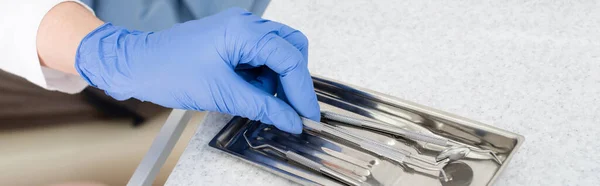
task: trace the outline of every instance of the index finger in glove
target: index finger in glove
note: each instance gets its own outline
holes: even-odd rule
[[[264,38],[265,40],[263,46],[258,50],[254,60],[264,64],[280,75],[280,80],[288,101],[291,105],[300,115],[316,121],[320,121],[320,112],[315,93],[311,76],[310,76],[304,56],[299,50],[283,38],[273,34],[269,34]]]

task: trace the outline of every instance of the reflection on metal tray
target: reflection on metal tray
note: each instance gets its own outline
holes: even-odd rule
[[[213,139],[210,145],[272,172],[304,185],[419,185],[466,186],[491,185],[502,171],[523,141],[522,136],[450,114],[360,88],[313,76],[314,83],[322,113],[322,122],[316,122],[304,119],[304,132],[300,135],[293,135],[278,130],[272,126],[238,117],[233,118]]]

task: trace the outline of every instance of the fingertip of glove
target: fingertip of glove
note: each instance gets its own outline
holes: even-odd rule
[[[314,121],[320,122],[321,116],[320,110],[320,106],[316,100],[316,99],[312,101],[299,102],[302,103],[304,104],[302,104],[297,106],[297,110],[305,117],[310,119]]]
[[[291,130],[287,132],[294,134],[301,134],[303,130],[303,126],[302,121],[298,118],[294,119],[296,120],[292,126]]]
[[[287,111],[283,111],[281,112],[276,114],[271,117],[271,122],[272,120],[274,127],[275,125],[278,129],[294,134],[298,134],[302,133],[302,130],[303,126],[299,116],[295,112]]]
[[[314,121],[320,122],[321,118],[320,106],[315,97],[315,100],[313,101],[309,101],[309,105],[310,105],[307,110],[308,112],[306,117]]]

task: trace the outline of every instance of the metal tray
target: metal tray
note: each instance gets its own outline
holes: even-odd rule
[[[313,77],[315,88],[322,111],[327,111],[351,117],[382,123],[396,128],[451,141],[453,145],[441,146],[366,128],[340,124],[325,118],[323,122],[344,131],[359,135],[370,142],[385,145],[385,149],[390,149],[395,152],[408,152],[409,156],[403,158],[408,162],[418,160],[435,163],[428,167],[441,168],[448,176],[444,177],[441,172],[412,165],[361,147],[355,143],[322,133],[307,130],[300,135],[292,135],[282,132],[271,126],[239,117],[233,118],[212,140],[209,145],[283,177],[304,185],[459,185],[492,185],[524,140],[523,136],[441,111],[360,88],[319,77]],[[435,157],[451,146],[481,150],[490,154],[469,151],[466,157],[455,160],[436,161]],[[250,148],[258,143],[273,145],[275,149],[269,148]],[[331,174],[332,169],[335,174],[342,174],[342,178],[352,178],[353,183]],[[491,153],[499,160],[495,162]],[[297,155],[302,156],[299,161]],[[308,164],[301,161],[310,161]]]

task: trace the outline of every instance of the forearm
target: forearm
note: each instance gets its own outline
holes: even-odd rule
[[[68,73],[77,74],[74,67],[76,52],[80,42],[87,34],[104,23],[96,17],[87,9],[77,3],[71,2],[65,2],[59,4],[51,9],[45,16],[40,24],[37,34],[37,39],[36,41],[38,54],[41,65],[54,69]]]

